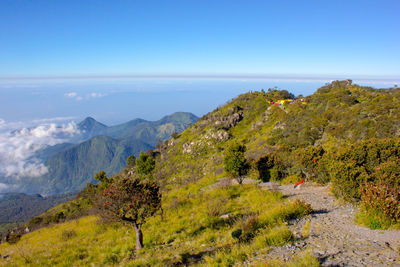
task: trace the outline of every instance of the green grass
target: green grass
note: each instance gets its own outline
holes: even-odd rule
[[[384,230],[389,229],[400,229],[400,223],[397,222],[397,223],[385,216],[385,215],[378,212],[372,210],[368,210],[368,211],[363,207],[361,207],[360,210],[355,217],[355,222],[360,225],[367,227],[371,229],[380,229]]]
[[[13,245],[6,243],[0,245],[0,255],[10,255],[5,259],[0,259],[0,266],[15,265],[47,266],[94,265],[159,266],[178,264],[196,264],[208,266],[228,266],[252,258],[258,251],[268,251],[270,246],[280,246],[294,241],[293,235],[283,224],[291,219],[303,216],[309,212],[309,206],[301,202],[285,200],[280,193],[264,191],[253,185],[232,186],[227,188],[217,188],[210,191],[204,190],[204,186],[211,183],[213,179],[207,178],[172,191],[163,198],[163,215],[154,216],[143,226],[144,240],[144,249],[135,252],[135,234],[132,228],[118,224],[102,224],[97,217],[91,216],[41,229],[23,236],[20,241]],[[239,240],[232,237],[232,232],[240,228],[244,236]]]
[[[174,145],[162,150],[156,165],[154,176],[161,184],[163,192],[163,213],[152,217],[143,225],[144,249],[135,252],[135,233],[130,227],[117,224],[101,224],[96,217],[87,217],[46,228],[26,235],[15,245],[5,244],[0,245],[0,254],[10,256],[0,259],[0,265],[64,266],[93,264],[100,266],[163,266],[170,265],[231,266],[247,260],[253,261],[257,253],[266,253],[274,246],[281,246],[294,241],[294,236],[285,225],[288,221],[305,216],[311,211],[310,206],[298,200],[290,201],[284,198],[281,193],[262,190],[257,185],[225,186],[218,188],[208,187],[227,174],[223,171],[224,149],[235,140],[246,143],[249,158],[255,160],[267,150],[269,136],[275,125],[285,114],[281,109],[275,110],[268,119],[268,122],[258,128],[252,128],[254,122],[262,120],[261,113],[271,107],[262,93],[254,93],[241,96],[215,112],[223,114],[227,113],[229,108],[238,105],[243,108],[244,119],[228,131],[233,136],[229,141],[221,142],[206,138],[208,131],[218,131],[212,121],[205,127],[196,126],[188,129],[174,139]],[[292,261],[300,266],[317,266],[315,258],[306,254]],[[184,143],[193,143],[193,153],[183,154]],[[261,265],[281,266],[287,263],[272,260]],[[254,168],[249,176],[258,179],[258,173]]]

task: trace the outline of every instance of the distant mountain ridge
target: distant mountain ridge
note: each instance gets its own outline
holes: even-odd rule
[[[154,148],[158,140],[166,140],[175,132],[181,132],[192,124],[196,122],[198,118],[194,114],[183,112],[177,112],[164,117],[156,121],[148,121],[141,119],[135,119],[122,124],[111,126],[107,126],[97,121],[93,117],[88,117],[77,125],[82,134],[84,141],[78,144],[64,143],[48,147],[36,153],[36,156],[44,160],[49,172],[44,175],[31,180],[23,185],[22,192],[29,193],[38,193],[46,195],[58,194],[72,192],[80,190],[89,182],[94,182],[93,177],[96,172],[103,170],[109,175],[117,173],[125,166],[127,157],[131,155],[139,156],[140,151],[146,151],[149,149]]]
[[[38,215],[50,208],[58,204],[66,201],[70,199],[75,195],[71,193],[69,194],[56,195],[48,197],[44,197],[38,194],[33,195],[29,195],[21,193],[4,193],[0,195],[0,223],[19,222],[23,222],[34,216]]]
[[[197,121],[198,118],[192,113],[180,112],[175,112],[175,113],[165,116],[159,120],[155,121],[148,121],[141,119],[134,119],[125,123],[112,126],[107,126],[90,117],[88,117],[78,124],[79,130],[88,138],[98,135],[105,135],[110,137],[119,139],[122,138],[129,138],[134,137],[154,146],[159,139],[163,140],[168,139],[173,132],[180,132],[184,130],[192,124]]]

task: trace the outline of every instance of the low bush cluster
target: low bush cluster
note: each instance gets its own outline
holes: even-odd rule
[[[378,183],[367,183],[361,186],[361,202],[367,213],[373,216],[376,215],[390,219],[394,223],[400,223],[400,187],[392,187],[386,184]]]
[[[372,182],[384,187],[387,186],[391,187],[400,185],[400,170],[398,164],[400,157],[400,139],[371,139],[340,148],[330,163],[330,173],[333,186],[333,190],[336,195],[350,201],[357,201],[361,199],[361,185],[368,182]]]

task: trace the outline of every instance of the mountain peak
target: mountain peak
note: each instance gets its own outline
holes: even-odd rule
[[[86,118],[78,124],[79,129],[84,132],[88,134],[88,133],[92,133],[97,132],[100,130],[107,128],[107,126],[97,121],[93,118],[92,117],[88,117]]]
[[[87,125],[89,124],[100,123],[97,121],[92,117],[89,116],[84,119],[84,120],[79,123],[79,125]]]

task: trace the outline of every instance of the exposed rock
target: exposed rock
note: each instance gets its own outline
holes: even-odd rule
[[[175,139],[170,139],[169,141],[168,139],[167,146],[168,147],[174,146],[176,142]]]
[[[220,216],[220,218],[225,219],[229,219],[231,216],[231,214],[224,214]]]
[[[191,154],[193,151],[193,146],[194,142],[190,142],[192,143],[184,143],[182,146],[183,150],[183,154]]]
[[[207,132],[206,138],[210,137],[215,140],[220,142],[227,141],[230,137],[229,133],[227,131],[223,130],[220,130],[216,132],[210,131]]]
[[[220,120],[215,121],[214,125],[217,127],[221,127],[227,130],[237,125],[243,118],[243,114],[241,112],[239,113],[235,113],[231,115],[225,117]]]
[[[256,121],[256,122],[252,124],[252,130],[258,129],[259,128],[263,126],[264,124],[264,122],[262,121]]]
[[[206,119],[204,119],[200,121],[195,125],[199,128],[202,129],[209,125],[210,123],[210,121]]]
[[[352,80],[351,80],[347,79],[349,80],[344,80],[338,81],[340,80],[332,81],[331,83],[324,85],[326,86],[321,87],[321,89],[328,89],[336,87],[346,87],[352,85]]]

